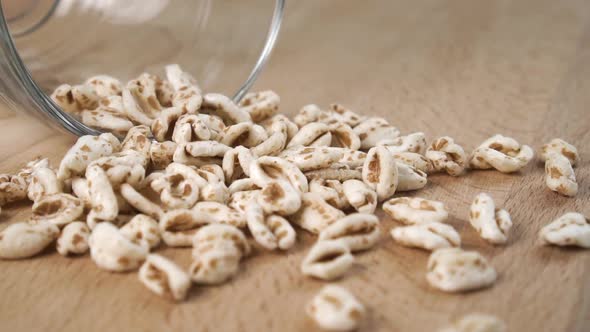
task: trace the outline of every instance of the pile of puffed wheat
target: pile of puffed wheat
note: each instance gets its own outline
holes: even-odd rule
[[[46,159],[31,161],[19,173],[0,175],[0,205],[25,199],[33,201],[31,219],[25,222],[11,224],[0,233],[0,259],[20,259],[37,255],[57,239],[56,248],[61,255],[80,255],[88,252],[98,267],[115,272],[139,270],[139,280],[154,293],[178,300],[184,299],[192,283],[207,285],[224,283],[239,271],[240,260],[249,254],[252,241],[265,250],[287,250],[295,244],[297,230],[317,234],[318,238],[300,265],[303,275],[329,281],[343,276],[355,261],[352,253],[371,249],[380,239],[379,219],[373,214],[379,202],[392,219],[405,225],[391,230],[392,239],[398,244],[432,251],[425,276],[431,287],[450,293],[485,288],[496,281],[496,269],[478,252],[461,250],[461,237],[451,225],[444,223],[449,215],[443,203],[416,197],[391,198],[395,193],[423,189],[431,172],[442,172],[458,177],[467,169],[493,169],[507,173],[519,171],[533,159],[533,149],[508,137],[496,135],[486,140],[468,156],[451,137],[439,137],[427,146],[423,132],[402,135],[383,118],[359,115],[338,104],[324,110],[315,105],[304,106],[292,120],[278,113],[280,98],[273,90],[249,94],[237,105],[225,96],[213,93],[203,94],[193,78],[177,65],[166,66],[166,80],[146,73],[124,85],[115,78],[103,75],[90,78],[83,85],[60,85],[51,96],[60,107],[90,126],[126,137],[122,143],[111,133],[80,137],[55,170]],[[321,328],[345,331],[357,328],[365,315],[364,306],[343,287],[328,284],[308,305],[307,312]],[[541,158],[545,160],[546,184],[553,191],[572,197],[578,192],[573,167],[579,159],[576,147],[556,138],[542,147]],[[489,195],[482,193],[474,198],[468,220],[486,242],[496,245],[505,244],[512,224],[509,212],[497,208]],[[543,243],[590,248],[590,223],[582,214],[568,213],[540,230]],[[443,331],[466,331],[474,326],[504,331],[504,322],[492,316],[473,313]],[[193,264],[186,270],[161,255],[149,253],[162,242],[168,247],[192,247]]]

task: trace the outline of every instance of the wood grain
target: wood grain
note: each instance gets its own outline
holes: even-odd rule
[[[368,308],[369,316],[360,331],[433,331],[465,313],[482,312],[496,315],[506,321],[511,331],[590,331],[590,251],[539,246],[537,231],[556,217],[571,210],[590,216],[590,93],[590,18],[585,1],[413,1],[332,1],[289,2],[282,35],[272,60],[257,84],[257,89],[274,88],[282,97],[282,111],[293,115],[303,104],[340,102],[363,114],[384,116],[406,133],[423,130],[430,139],[440,135],[451,135],[469,151],[491,134],[502,133],[536,148],[553,137],[561,137],[579,147],[583,161],[575,170],[581,188],[576,198],[564,198],[549,191],[544,185],[542,164],[534,162],[518,174],[507,175],[492,171],[474,171],[460,178],[432,174],[427,188],[412,195],[445,201],[451,213],[450,223],[460,231],[465,248],[478,250],[491,260],[500,277],[491,289],[463,294],[443,294],[428,287],[424,277],[428,253],[395,245],[387,233],[394,223],[381,213],[383,237],[378,249],[358,255],[353,270],[337,283],[348,287]],[[187,302],[174,305],[148,292],[137,280],[137,274],[112,274],[97,269],[88,257],[65,259],[53,252],[28,260],[0,262],[0,330],[55,331],[316,331],[316,327],[304,314],[304,305],[325,283],[302,277],[298,266],[313,238],[301,231],[296,247],[285,254],[259,251],[242,263],[243,269],[232,282],[218,287],[194,287]],[[4,110],[0,119],[4,139],[0,144],[0,169],[9,173],[37,154],[47,155],[55,166],[74,138],[42,127]],[[485,191],[510,212],[515,223],[507,247],[494,247],[482,241],[467,223],[468,207],[474,195]],[[28,218],[28,203],[3,208],[0,226]],[[164,249],[160,252],[187,267],[190,259],[189,251]]]

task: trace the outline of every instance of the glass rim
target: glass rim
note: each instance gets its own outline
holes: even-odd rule
[[[12,36],[9,29],[0,0],[0,45],[6,52],[8,59],[7,63],[11,71],[18,81],[18,86],[27,92],[37,110],[47,115],[69,132],[77,136],[90,135],[100,135],[102,131],[89,127],[71,115],[62,110],[35,82],[21,58],[17,50]],[[260,54],[249,75],[231,99],[237,104],[250,89],[266,64],[276,43],[282,22],[286,0],[275,0],[275,5],[264,45]],[[34,29],[29,29],[26,31],[31,32],[37,29],[41,25],[37,24]],[[44,18],[45,23],[49,18]]]

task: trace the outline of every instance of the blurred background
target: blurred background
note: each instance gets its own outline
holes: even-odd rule
[[[253,89],[275,89],[282,98],[282,111],[292,114],[307,103],[317,103],[324,107],[330,102],[340,102],[361,113],[385,115],[403,131],[418,130],[440,135],[438,128],[459,132],[475,111],[483,121],[503,122],[508,130],[522,130],[521,121],[533,122],[533,129],[539,119],[518,114],[514,120],[509,109],[527,107],[533,115],[536,107],[544,107],[564,69],[561,64],[570,62],[578,41],[582,38],[590,11],[583,11],[584,1],[469,1],[465,0],[377,1],[287,1],[282,29],[270,60]],[[252,71],[265,43],[275,4],[273,0],[228,1],[194,0],[3,0],[3,4],[19,53],[38,84],[48,93],[60,83],[77,83],[94,74],[109,74],[125,81],[145,71],[161,74],[164,64],[179,63],[196,77],[205,90],[233,95]],[[425,114],[421,117],[405,117],[404,123],[396,123],[396,114]],[[426,123],[420,119],[436,117],[438,124]]]

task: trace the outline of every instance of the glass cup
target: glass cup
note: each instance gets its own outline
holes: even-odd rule
[[[97,130],[88,127],[59,108],[48,96],[61,83],[78,84],[94,75],[105,74],[118,78],[123,82],[136,77],[143,72],[162,74],[165,64],[177,63],[196,78],[204,90],[233,96],[234,101],[239,101],[252,85],[264,66],[276,41],[286,0],[215,1],[211,0],[0,0],[0,101],[15,110],[24,110],[47,123],[56,124],[76,135],[97,134]]]

